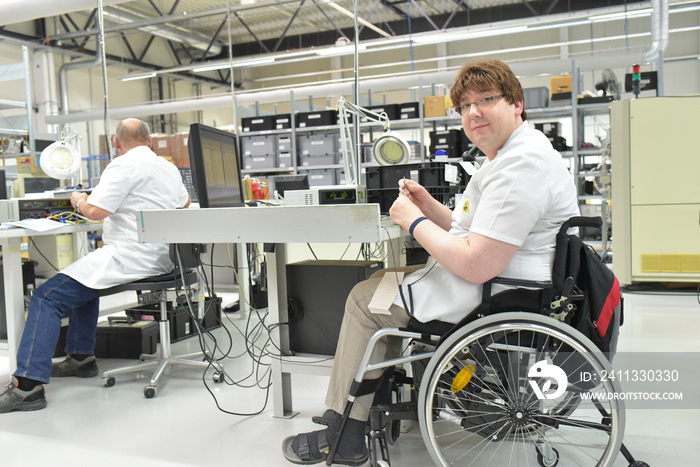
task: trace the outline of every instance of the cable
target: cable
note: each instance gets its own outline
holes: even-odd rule
[[[48,264],[52,269],[58,272],[60,271],[41,251],[36,244],[33,238],[30,235],[29,240],[39,254]]]
[[[272,375],[270,363],[264,362],[262,358],[274,355],[266,349],[271,342],[270,334],[273,328],[267,328],[264,323],[268,310],[260,310],[250,307],[259,321],[252,325],[253,312],[248,316],[245,331],[241,331],[227,316],[228,320],[243,337],[246,351],[235,357],[229,355],[232,348],[233,339],[226,326],[222,326],[229,339],[230,346],[226,353],[222,351],[212,333],[202,327],[198,320],[194,319],[195,327],[200,339],[200,346],[210,365],[202,376],[203,383],[215,402],[218,409],[226,414],[241,416],[251,416],[259,414],[268,406]],[[206,372],[213,366],[223,377],[223,382],[227,384],[247,388],[259,387],[267,392],[263,406],[260,410],[248,413],[234,412],[222,408],[206,380]],[[240,379],[236,380],[226,373],[218,362],[225,358],[237,358],[246,354],[251,357],[251,368],[249,373]],[[215,297],[203,267],[200,265],[200,277],[210,297]],[[189,294],[184,294],[190,314],[194,309]],[[176,250],[178,262],[183,280],[184,274],[179,250]],[[248,261],[257,261],[257,256],[251,247]],[[211,311],[211,307],[216,305],[216,301],[212,298],[205,314]],[[214,346],[213,351],[210,350],[205,336],[212,340]],[[241,290],[239,297],[247,303],[247,299]],[[236,281],[240,284],[235,266],[233,270],[236,277]],[[221,358],[216,359],[216,350],[222,353]],[[213,279],[213,260],[210,268]],[[264,340],[261,347],[259,343],[260,339]],[[267,338],[265,338],[265,331],[267,331]]]

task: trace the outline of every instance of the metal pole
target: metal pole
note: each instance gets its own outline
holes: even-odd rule
[[[27,132],[29,148],[29,155],[32,156],[36,155],[36,149],[34,129],[34,117],[31,87],[31,75],[29,63],[29,58],[28,47],[23,45],[22,47],[23,65],[25,92],[25,103],[27,114]]]
[[[359,41],[358,12],[358,4],[357,0],[353,0],[354,24],[354,105],[359,106],[360,95],[359,80]],[[355,115],[353,119],[355,139],[356,146],[353,177],[356,185],[360,185],[361,181],[361,150],[360,127],[359,116]],[[346,174],[347,179],[348,174]]]
[[[107,149],[108,154],[111,162],[114,156],[111,150],[111,144],[109,144],[109,137],[110,133],[109,128],[109,110],[108,89],[108,85],[106,63],[105,38],[104,33],[103,0],[98,0],[98,16],[100,35],[99,33],[98,40],[100,43],[101,59],[104,93],[104,132],[105,136],[108,140]]]

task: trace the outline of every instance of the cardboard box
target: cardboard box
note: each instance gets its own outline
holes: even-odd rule
[[[37,160],[36,156],[24,156],[17,158],[17,167],[18,173],[31,174],[43,174],[43,172],[37,164]]]
[[[441,117],[446,116],[449,108],[454,107],[452,103],[451,98],[448,96],[440,95],[442,96],[429,96],[424,98],[424,117]]]
[[[188,145],[188,133],[173,134],[170,139],[171,149],[171,156],[174,164],[178,167],[190,167],[189,153],[187,143]]]
[[[98,155],[109,155],[108,146],[108,142],[104,134],[99,136],[98,141],[99,151]],[[112,154],[116,156],[117,155],[116,151],[113,146],[114,135],[109,136],[109,146],[112,150]]]
[[[564,76],[552,77],[550,80],[550,89],[552,95],[560,93],[572,93],[572,80],[570,75],[562,75]]]
[[[172,146],[171,141],[171,135],[151,135],[152,145],[152,149],[157,155],[165,157],[171,157],[171,150]]]

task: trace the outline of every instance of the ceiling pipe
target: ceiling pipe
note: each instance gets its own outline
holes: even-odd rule
[[[668,44],[669,31],[668,27],[669,21],[669,4],[668,0],[652,0],[651,30],[652,38],[651,45],[645,56],[647,62],[654,62],[663,54]]]
[[[58,15],[87,10],[92,10],[96,8],[96,0],[90,0],[2,0],[0,3],[0,26],[24,22],[40,18],[45,18]],[[114,5],[127,2],[132,0],[103,0],[105,5]]]
[[[342,83],[332,83],[320,85],[312,84],[294,88],[239,93],[235,96],[237,107],[249,107],[258,104],[277,104],[290,101],[290,91],[294,92],[295,100],[304,99],[308,96],[352,96],[353,81]],[[110,117],[114,119],[204,110],[231,107],[233,100],[231,93],[224,95],[191,99],[173,102],[140,104],[140,105],[110,109]],[[415,86],[419,80],[427,86],[431,83],[451,85],[457,73],[456,69],[419,75],[394,76],[383,78],[361,80],[361,89],[376,92],[383,92],[410,88]],[[644,60],[644,50],[607,54],[598,54],[576,58],[576,65],[583,71],[625,67]],[[515,63],[510,66],[517,76],[534,76],[544,73],[558,75],[563,70],[571,69],[571,59],[562,59]],[[50,124],[59,124],[99,120],[103,117],[103,111],[99,109],[54,116],[48,116],[45,120]]]
[[[100,41],[100,36],[97,36],[97,43],[95,57],[91,60],[70,62],[63,65],[59,71],[59,84],[61,99],[61,115],[68,115],[68,101],[67,78],[67,72],[73,70],[97,67],[101,64],[102,50],[102,41]]]

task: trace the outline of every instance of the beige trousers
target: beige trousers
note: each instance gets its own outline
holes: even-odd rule
[[[357,373],[368,342],[376,330],[389,327],[405,327],[411,318],[403,308],[393,305],[389,309],[392,315],[374,314],[369,311],[368,305],[385,272],[391,274],[394,270],[385,269],[374,274],[371,278],[356,285],[352,290],[347,300],[332,372],[326,399],[326,405],[338,413],[343,413],[348,399],[350,387]],[[403,345],[403,338],[389,337],[379,341],[369,362],[373,363],[400,356]],[[356,399],[349,417],[366,422],[374,397],[373,393]],[[381,376],[381,370],[375,370],[364,375],[367,380]],[[422,266],[397,269],[410,272],[418,269]]]

